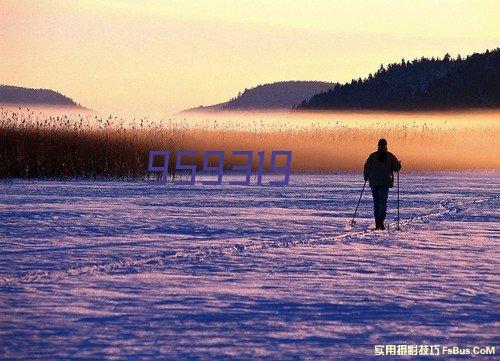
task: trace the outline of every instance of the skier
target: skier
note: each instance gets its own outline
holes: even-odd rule
[[[385,230],[384,222],[385,220],[387,208],[387,203],[389,188],[393,188],[394,178],[393,172],[399,172],[401,168],[401,162],[392,153],[388,152],[386,139],[380,139],[378,142],[378,150],[370,155],[366,161],[364,167],[364,180],[369,182],[372,193],[374,205],[374,213],[376,229]]]

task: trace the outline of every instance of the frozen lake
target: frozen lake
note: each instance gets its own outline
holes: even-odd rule
[[[0,183],[0,358],[30,357],[53,358],[154,357],[200,359],[373,359],[375,344],[416,344],[460,346],[498,346],[500,318],[499,297],[500,173],[438,173],[434,174],[401,174],[401,231],[394,230],[395,188],[391,192],[388,218],[392,224],[389,232],[371,231],[371,195],[365,192],[355,230],[346,229],[362,185],[361,175],[293,175],[287,188],[226,186],[149,186],[142,182],[18,181]]]

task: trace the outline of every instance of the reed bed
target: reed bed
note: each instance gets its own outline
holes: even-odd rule
[[[242,164],[242,159],[230,153],[235,150],[266,151],[265,167],[268,171],[271,150],[289,150],[293,151],[292,166],[293,172],[327,172],[360,171],[367,156],[373,150],[378,139],[384,137],[388,139],[391,150],[401,158],[405,171],[474,170],[500,170],[499,124],[496,115],[483,122],[461,122],[459,126],[436,122],[414,121],[382,121],[378,119],[358,121],[354,120],[325,122],[319,121],[291,127],[284,114],[282,121],[275,121],[270,125],[257,117],[239,119],[239,115],[231,115],[232,119],[212,120],[194,123],[184,119],[177,120],[171,119],[156,122],[143,118],[128,121],[113,116],[101,117],[94,114],[77,114],[53,115],[27,110],[15,110],[1,109],[0,114],[0,178],[143,178],[151,176],[147,170],[149,150],[171,150],[170,171],[174,168],[176,151],[185,150],[199,150],[198,156],[184,158],[186,163],[196,163],[201,170],[204,150],[226,150],[225,168],[230,169],[235,165]],[[257,156],[253,164],[257,167]]]

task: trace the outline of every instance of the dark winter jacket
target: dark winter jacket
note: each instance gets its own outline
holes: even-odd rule
[[[378,160],[378,153],[374,151],[368,158],[365,163],[364,168],[364,179],[369,181],[369,186],[380,186],[393,187],[394,177],[393,172],[399,172],[401,168],[401,164],[397,158],[392,153],[388,152],[386,153],[387,155],[385,161],[382,162]]]

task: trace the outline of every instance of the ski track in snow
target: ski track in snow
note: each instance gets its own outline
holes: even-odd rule
[[[37,353],[43,357],[112,357],[129,356],[148,357],[162,355],[177,358],[259,358],[370,359],[375,344],[392,343],[474,344],[493,345],[498,342],[498,265],[499,173],[446,173],[438,174],[407,174],[401,178],[401,231],[394,230],[395,188],[390,192],[389,232],[372,231],[369,189],[363,197],[356,229],[346,229],[363,182],[351,182],[359,175],[295,175],[289,188],[220,186],[216,187],[150,186],[140,182],[83,182],[19,181],[0,183],[0,240],[3,246],[0,252],[0,358]]]
[[[5,284],[19,282],[34,282],[51,281],[61,278],[84,274],[94,275],[100,273],[107,273],[121,268],[146,266],[151,267],[171,260],[182,259],[208,259],[212,257],[217,257],[234,253],[249,252],[253,252],[270,248],[290,247],[308,244],[306,245],[330,244],[345,239],[354,239],[358,236],[366,235],[376,231],[370,228],[361,231],[347,230],[334,236],[317,239],[307,239],[296,241],[279,241],[262,243],[256,242],[247,245],[238,243],[227,246],[222,246],[218,248],[212,248],[191,252],[187,251],[171,252],[158,252],[158,255],[124,259],[102,264],[72,268],[62,271],[45,272],[43,271],[28,272],[26,276],[19,278],[0,278],[0,285]],[[478,204],[491,202],[498,199],[497,194],[483,199],[465,202],[449,199],[440,202],[441,210],[415,216],[410,219],[400,221],[400,225],[403,227],[413,223],[423,221],[435,217],[443,216],[448,213],[457,213],[462,211],[462,207],[473,204]],[[389,222],[390,226],[387,232],[391,232],[391,227],[395,230],[397,221]]]

